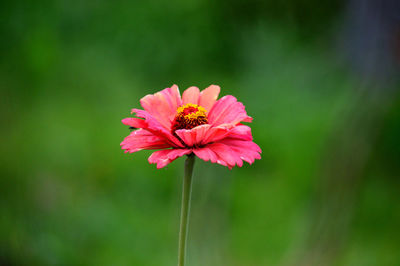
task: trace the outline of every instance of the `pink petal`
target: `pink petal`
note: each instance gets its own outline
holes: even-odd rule
[[[147,95],[140,100],[142,107],[149,113],[163,126],[167,129],[171,129],[171,123],[175,116],[177,108],[182,105],[182,101],[180,95],[178,87],[174,84],[171,88],[167,88],[161,91],[151,95],[151,94]]]
[[[201,148],[196,148],[192,151],[200,158],[206,161],[210,161],[216,163],[229,167],[231,169],[236,165],[240,167],[243,165],[243,160],[251,164],[253,163],[255,159],[260,159],[261,150],[258,145],[251,141],[248,141],[236,139],[225,139],[217,143],[213,143]]]
[[[245,141],[237,139],[232,139],[228,138],[223,140],[220,142],[228,145],[232,147],[236,147],[250,150],[260,153],[262,152],[260,147],[255,143],[252,141]]]
[[[146,128],[147,126],[147,122],[146,124],[145,120],[136,118],[124,118],[126,119],[122,119],[122,123],[129,126],[136,128]]]
[[[197,146],[198,145],[202,145],[203,142],[207,133],[211,126],[212,125],[206,124],[195,127],[195,128],[189,130],[183,129],[174,131],[184,143],[189,147]]]
[[[236,126],[232,126],[232,124],[223,124],[216,127],[211,127],[206,133],[202,142],[202,144],[212,143],[213,142],[217,142],[225,138],[232,138],[246,140],[252,140],[251,130],[250,127],[243,125],[240,124]]]
[[[211,127],[206,133],[202,142],[202,144],[206,144],[208,143],[215,142],[224,138],[229,135],[229,131],[232,126],[228,125],[222,125],[215,127]]]
[[[187,89],[183,92],[182,99],[183,105],[185,105],[189,103],[196,104],[198,104],[200,93],[200,92],[199,88],[193,86]]]
[[[152,163],[157,164],[157,169],[162,168],[176,159],[184,155],[189,154],[193,151],[189,149],[168,149],[166,150],[162,150],[154,152],[148,159],[149,163]]]
[[[206,147],[202,148],[192,149],[196,156],[197,156],[201,159],[205,161],[211,161],[212,163],[216,163],[218,159],[218,157],[210,148]]]
[[[257,144],[252,141],[247,141],[235,139],[225,139],[219,142],[230,147],[240,158],[241,159],[251,164],[253,163],[255,159],[261,159],[260,152],[261,154],[261,150],[260,148]]]
[[[144,118],[147,125],[145,129],[160,137],[164,138],[166,142],[170,143],[170,146],[175,147],[184,147],[180,141],[174,136],[171,134],[170,130],[167,129],[160,124],[159,121],[146,111],[139,109],[132,109],[132,113],[136,113],[136,117],[137,116],[141,118]]]
[[[221,143],[214,143],[206,146],[213,151],[218,157],[217,163],[227,166],[231,169],[237,164],[240,168],[243,164],[243,163],[240,157],[235,151],[231,149],[231,147],[225,144]]]
[[[250,127],[240,124],[236,126],[232,126],[231,124],[224,124],[216,127],[212,127],[208,124],[204,124],[206,125],[201,125],[189,130],[184,129],[178,130],[175,132],[179,137],[183,141],[187,147],[196,147],[204,145],[210,143],[217,142],[225,138],[247,140],[252,140],[251,130]]]
[[[210,112],[216,101],[220,92],[220,87],[216,85],[210,85],[209,87],[203,90],[200,94],[199,102],[198,104],[203,107],[208,111],[206,112]]]
[[[132,153],[140,150],[147,149],[157,149],[168,148],[172,146],[167,143],[161,138],[148,131],[143,129],[139,129],[139,130],[134,131],[121,142],[121,148],[128,152]]]
[[[234,139],[246,140],[249,141],[253,140],[253,138],[251,132],[251,128],[248,126],[239,124],[231,129],[228,134],[227,137]]]
[[[242,103],[238,102],[236,98],[230,95],[227,95],[218,100],[213,107],[209,113],[208,118],[209,123],[216,126],[222,124],[230,124],[235,125],[243,121],[251,121],[251,117],[248,116],[245,110],[245,106]]]
[[[253,119],[252,117],[248,116],[241,121],[251,123]]]

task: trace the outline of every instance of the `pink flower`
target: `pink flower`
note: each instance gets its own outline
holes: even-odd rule
[[[140,100],[143,109],[132,109],[138,118],[124,118],[121,123],[139,130],[134,130],[121,143],[122,149],[130,153],[145,149],[156,150],[147,160],[151,163],[156,163],[158,168],[162,168],[179,157],[193,153],[205,161],[211,161],[231,168],[237,165],[241,167],[245,161],[252,165],[255,159],[260,159],[261,148],[253,140],[250,127],[240,123],[243,122],[251,122],[252,118],[245,112],[245,106],[234,97],[230,95],[225,96],[217,100],[220,90],[220,86],[212,85],[200,92],[197,87],[191,87],[185,90],[181,98],[178,86],[174,85],[170,88],[167,88],[152,95],[147,95]]]

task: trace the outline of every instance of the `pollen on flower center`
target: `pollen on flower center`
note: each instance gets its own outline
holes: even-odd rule
[[[196,104],[190,104],[190,103],[185,105],[178,108],[177,111],[176,115],[172,124],[172,133],[174,134],[176,130],[181,129],[191,129],[197,126],[208,123],[207,117],[206,110],[205,108]]]

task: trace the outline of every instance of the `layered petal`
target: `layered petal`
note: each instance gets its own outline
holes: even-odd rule
[[[169,149],[165,150],[162,150],[154,152],[148,159],[149,163],[156,164],[158,169],[164,167],[179,157],[192,153],[192,150],[188,149]]]
[[[239,124],[231,129],[225,137],[232,139],[237,139],[241,140],[252,141],[253,139],[251,132],[251,128],[248,126]]]
[[[260,156],[261,151],[260,147],[255,143],[252,141],[248,141],[236,139],[228,139],[230,138],[222,140],[219,142],[230,147],[240,158],[241,159],[251,164],[253,163],[255,159],[261,159],[261,154]]]
[[[205,147],[193,149],[193,152],[201,159],[205,161],[210,161],[213,163],[217,163],[230,168],[231,169],[236,165],[240,167],[243,165],[243,160],[251,164],[253,163],[255,159],[260,159],[261,150],[258,145],[251,141],[242,140],[236,139],[224,139],[219,142],[210,144],[205,146]]]
[[[120,145],[125,151],[126,152],[132,153],[140,150],[147,149],[162,149],[172,147],[161,138],[148,131],[143,129],[139,129],[139,130],[134,131],[122,141]]]
[[[138,109],[132,109],[132,113],[136,113],[136,117],[137,116],[144,119],[146,125],[143,128],[162,138],[173,147],[177,147],[179,148],[183,147],[182,143],[174,136],[172,134],[169,129],[167,129],[161,125],[159,121],[146,111]]]
[[[201,159],[205,161],[210,161],[213,163],[217,163],[218,159],[218,157],[211,149],[207,147],[202,147],[204,148],[199,148],[193,149],[193,151],[197,157],[198,156]]]
[[[208,124],[204,124],[189,130],[184,129],[178,130],[175,132],[178,136],[185,144],[188,147],[197,147],[205,145],[211,143],[217,142],[226,138],[238,139],[243,140],[252,140],[251,130],[250,127],[240,124],[236,126],[232,126],[231,124],[225,124],[215,127]]]
[[[202,145],[206,135],[209,132],[211,125],[207,124],[203,124],[205,125],[201,125],[189,130],[183,129],[175,131],[175,132],[179,137],[186,145],[186,146],[191,147]]]
[[[210,85],[210,86],[203,90],[200,94],[198,104],[206,109],[208,113],[210,112],[216,101],[220,92],[220,87],[216,85]]]
[[[147,122],[146,124],[145,120],[137,118],[124,118],[126,119],[122,119],[122,123],[131,127],[138,128],[146,128],[147,126]]]
[[[223,143],[215,143],[208,145],[208,148],[212,150],[218,157],[217,163],[226,166],[231,169],[237,164],[240,168],[243,164],[243,162],[238,153],[233,150],[230,146]]]
[[[182,95],[182,104],[185,105],[190,103],[198,105],[200,94],[200,92],[199,88],[192,86],[185,90]]]
[[[231,124],[223,124],[216,127],[212,127],[207,131],[202,143],[203,144],[211,143],[220,141],[221,140],[227,138],[231,138],[245,140],[252,140],[251,130],[250,127],[243,125],[232,126]]]
[[[171,129],[171,123],[175,116],[177,108],[182,105],[182,101],[180,95],[179,89],[175,84],[171,88],[167,88],[159,92],[152,94],[147,95],[140,100],[142,107],[158,121],[161,125],[167,129]]]
[[[209,123],[216,126],[223,124],[230,124],[235,125],[241,122],[251,122],[252,118],[248,116],[245,110],[245,106],[240,102],[238,102],[236,98],[230,95],[227,95],[218,100],[213,107],[209,113],[208,118]]]

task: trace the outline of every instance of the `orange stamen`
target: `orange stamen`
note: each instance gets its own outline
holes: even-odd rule
[[[191,129],[197,126],[208,123],[207,116],[206,112],[207,112],[205,108],[196,104],[192,104],[190,103],[180,107],[177,109],[177,113],[172,124],[172,133],[175,134],[175,131],[179,129]]]

